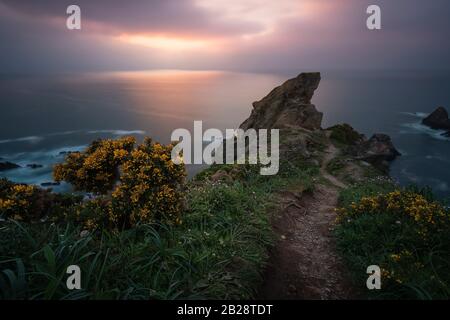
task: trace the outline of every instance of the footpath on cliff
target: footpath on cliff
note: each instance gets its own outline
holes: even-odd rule
[[[280,156],[289,156],[293,153],[302,153],[305,158],[312,158],[320,169],[312,192],[304,192],[302,186],[279,192],[277,203],[278,211],[273,218],[273,227],[277,240],[272,250],[265,276],[264,283],[257,298],[266,299],[347,299],[358,298],[359,294],[351,283],[348,271],[337,253],[333,231],[339,194],[347,185],[342,176],[336,176],[328,170],[330,164],[340,158],[344,148],[337,147],[330,138],[332,130],[322,128],[323,114],[310,102],[321,80],[320,73],[303,73],[298,76],[273,89],[264,99],[253,103],[253,109],[250,117],[241,124],[241,129],[280,129],[284,136],[280,143]],[[388,136],[381,134],[376,134],[369,139],[357,133],[347,124],[343,128],[356,135],[356,142],[351,146],[345,146],[346,155],[351,154],[351,161],[343,162],[344,177],[351,176],[351,181],[358,181],[366,167],[376,167],[386,171],[390,161],[399,155]],[[308,139],[314,136],[319,136],[321,140],[321,148],[312,152],[308,146]]]
[[[267,299],[350,299],[358,296],[350,281],[348,273],[343,263],[336,252],[335,241],[333,234],[333,224],[336,218],[335,209],[338,203],[339,190],[346,187],[340,180],[326,172],[327,164],[338,154],[338,150],[331,145],[326,151],[326,157],[320,166],[320,173],[327,183],[316,185],[312,194],[285,193],[279,200],[283,203],[289,203],[288,207],[284,207],[274,222],[274,230],[279,240],[273,249],[266,274],[265,281],[260,293],[260,298]]]

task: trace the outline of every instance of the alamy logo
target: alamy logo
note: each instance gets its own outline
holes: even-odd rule
[[[81,28],[81,10],[79,6],[77,5],[71,5],[67,7],[66,13],[71,16],[67,17],[66,25],[69,30],[80,30]]]
[[[180,141],[173,149],[171,157],[174,164],[224,164],[222,163],[231,164],[259,164],[266,167],[261,167],[260,172],[261,175],[274,175],[278,173],[279,169],[279,129],[270,129],[270,140],[267,129],[249,129],[245,131],[241,129],[225,129],[225,137],[220,129],[207,129],[203,134],[202,121],[194,121],[194,134],[193,139],[189,130],[180,128],[173,131],[171,138],[172,141]],[[192,144],[194,148],[192,153]]]
[[[371,5],[367,8],[366,12],[370,15],[367,19],[366,24],[368,29],[371,30],[380,30],[381,28],[381,8],[377,5]]]
[[[69,290],[75,290],[73,289],[80,290],[81,288],[81,270],[79,266],[77,265],[71,265],[67,267],[66,273],[69,274],[68,279],[67,277],[66,285]]]
[[[67,18],[66,25],[69,30],[81,30],[81,8],[77,5],[71,5],[67,7],[66,12],[70,16]],[[366,13],[370,15],[366,21],[367,28],[370,30],[381,30],[381,10],[380,6],[376,5],[371,5],[367,7]]]
[[[366,268],[368,269],[366,270],[367,274],[370,274],[366,282],[366,285],[369,290],[375,290],[373,289],[380,290],[381,288],[381,270],[379,266],[375,265],[372,265]]]

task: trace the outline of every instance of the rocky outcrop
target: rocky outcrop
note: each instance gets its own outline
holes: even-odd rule
[[[423,124],[428,126],[434,129],[437,129],[450,130],[450,121],[447,110],[443,107],[439,107],[432,113],[422,121]]]
[[[335,125],[325,130],[330,132],[329,137],[333,140],[346,145],[357,145],[365,141],[366,137],[358,132],[351,126],[347,123]]]
[[[311,99],[320,82],[321,78],[320,73],[302,73],[295,78],[289,80],[274,89],[265,97],[261,100],[253,103],[253,109],[249,118],[242,123],[240,127],[245,130],[250,128],[259,129],[269,129],[276,128],[281,129],[286,128],[299,127],[310,130],[320,129],[323,115],[321,112],[318,112],[313,104],[311,104]]]
[[[265,97],[261,100],[253,103],[253,109],[249,118],[242,123],[240,128],[246,130],[251,128],[256,129],[282,129],[280,137],[280,151],[289,161],[299,155],[305,159],[314,158],[309,150],[317,149],[313,144],[320,144],[320,140],[330,139],[341,144],[351,158],[371,164],[383,171],[388,171],[390,161],[394,160],[400,154],[394,146],[389,136],[384,134],[375,134],[369,139],[356,131],[348,124],[337,125],[325,130],[321,129],[323,113],[317,111],[311,100],[315,91],[318,87],[321,79],[320,73],[302,73],[295,78],[289,80],[274,89]],[[227,178],[224,173],[220,172],[212,180],[222,180]],[[315,138],[311,138],[310,134],[315,133]]]
[[[20,166],[14,163],[12,163],[7,161],[5,162],[0,162],[0,171],[12,170],[13,169],[20,168]]]
[[[395,148],[390,137],[384,134],[374,134],[370,139],[363,142],[359,145],[357,152],[357,159],[368,162],[372,164],[383,171],[387,171],[389,167],[389,161],[393,161],[396,157],[401,155],[399,151]]]

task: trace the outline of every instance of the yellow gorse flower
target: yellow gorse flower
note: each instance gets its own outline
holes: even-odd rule
[[[360,201],[351,203],[348,208],[338,208],[336,211],[338,215],[338,221],[343,221],[344,218],[349,218],[363,214],[389,213],[402,217],[412,219],[416,222],[428,226],[433,225],[450,223],[450,215],[449,210],[444,208],[441,204],[427,200],[423,195],[408,191],[397,190],[386,194],[369,197],[362,197]]]

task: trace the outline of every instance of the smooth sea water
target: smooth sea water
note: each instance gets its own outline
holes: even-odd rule
[[[0,161],[9,161],[20,164],[22,168],[1,172],[0,176],[19,182],[38,184],[51,181],[52,165],[63,160],[64,152],[81,150],[95,138],[106,138],[133,135],[140,139],[146,135],[164,143],[169,142],[171,133],[176,128],[193,129],[193,120],[203,120],[204,128],[235,128],[250,115],[252,102],[261,99],[274,87],[297,74],[258,74],[212,71],[147,71],[143,72],[123,72],[49,76],[0,75]],[[394,143],[403,155],[394,162],[390,174],[402,184],[430,185],[440,197],[450,197],[450,139],[442,137],[439,132],[420,125],[421,118],[439,106],[445,106],[450,112],[450,72],[417,72],[322,72],[322,81],[313,99],[318,110],[324,112],[324,127],[339,123],[346,122],[368,136],[374,133],[388,133],[393,139]],[[26,164],[41,164],[43,168],[31,169]],[[54,190],[66,190],[68,186],[62,185]],[[200,170],[196,167],[188,169],[193,172]]]

